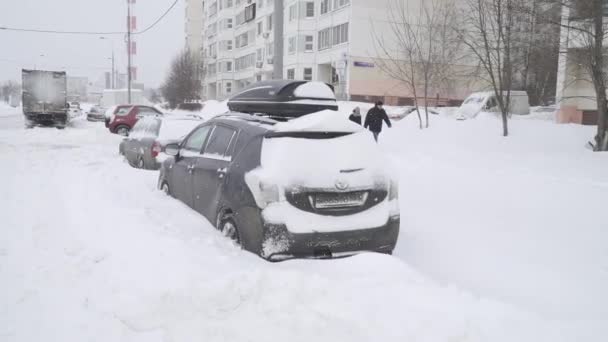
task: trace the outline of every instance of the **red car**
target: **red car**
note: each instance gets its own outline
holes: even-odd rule
[[[138,105],[121,105],[116,108],[108,124],[108,128],[110,132],[122,135],[127,136],[139,119],[145,117],[162,117],[163,113],[153,107]]]

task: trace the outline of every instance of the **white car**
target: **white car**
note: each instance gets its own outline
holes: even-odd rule
[[[72,102],[69,107],[68,114],[68,115],[70,118],[74,118],[82,116],[83,113],[78,102]]]

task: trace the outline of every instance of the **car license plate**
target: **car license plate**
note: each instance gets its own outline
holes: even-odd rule
[[[366,202],[368,193],[363,191],[358,192],[340,193],[321,193],[315,195],[314,204],[315,208],[318,209],[346,208],[362,206]]]

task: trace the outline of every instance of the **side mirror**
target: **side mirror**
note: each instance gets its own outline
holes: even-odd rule
[[[176,157],[179,155],[180,147],[178,144],[172,143],[174,144],[170,144],[166,145],[165,149],[165,153],[170,156]]]

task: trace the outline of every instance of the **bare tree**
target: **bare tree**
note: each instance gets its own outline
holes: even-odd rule
[[[512,57],[515,75],[514,89],[527,90],[531,105],[546,105],[555,98],[558,65],[560,32],[559,27],[547,23],[543,18],[549,18],[555,21],[559,20],[561,12],[560,7],[543,0],[518,1],[514,40],[514,52]]]
[[[412,10],[405,1],[396,0],[389,3],[387,10],[388,26],[388,34],[382,30],[376,30],[372,23],[377,58],[375,62],[384,73],[403,84],[411,92],[421,129],[423,125],[419,101],[420,95],[424,102],[425,116],[425,127],[429,127],[428,105],[433,91],[437,92],[452,81],[455,76],[455,66],[462,57],[461,43],[453,28],[458,26],[458,18],[453,1],[449,0],[431,0],[420,2],[420,8]]]
[[[510,106],[514,72],[513,73],[512,55],[514,43],[513,29],[516,22],[515,11],[516,0],[466,0],[466,5],[462,12],[466,24],[458,30],[461,38],[483,70],[486,79],[493,91],[502,117],[503,136],[508,136],[508,118]]]
[[[163,96],[169,103],[171,108],[175,108],[179,104],[189,100],[199,100],[202,86],[202,58],[186,49],[179,53],[172,62],[169,73],[164,83],[161,87],[161,92]]]
[[[543,18],[547,22],[553,24],[568,32],[568,40],[577,47],[570,51],[566,51],[583,70],[594,88],[598,115],[597,130],[594,147],[594,151],[608,151],[608,108],[606,91],[607,87],[606,61],[604,41],[608,36],[608,24],[604,19],[606,9],[604,0],[545,0],[548,2],[559,5],[562,9],[562,17],[558,20],[548,17]]]

